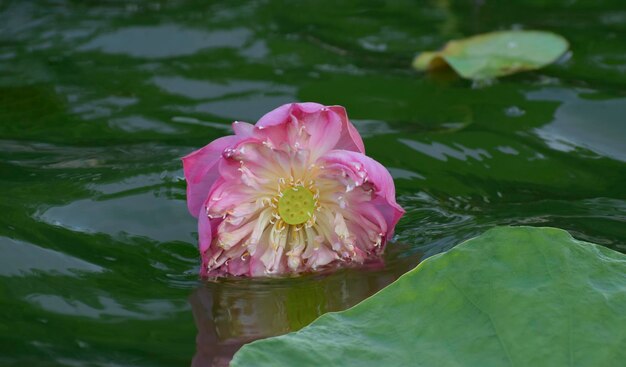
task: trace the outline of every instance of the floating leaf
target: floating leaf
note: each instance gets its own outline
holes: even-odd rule
[[[482,366],[619,366],[626,358],[626,256],[603,247],[573,239],[566,231],[552,228],[502,227],[493,229],[442,254],[431,257],[383,290],[354,307],[342,312],[325,314],[300,331],[277,337],[260,340],[244,346],[235,356],[231,366]]]
[[[461,76],[468,79],[485,79],[507,75],[522,71],[541,68],[553,62],[566,52],[568,48],[568,42],[562,37],[553,33],[542,31],[500,31],[478,35],[460,40],[449,41],[441,51],[431,52],[423,52],[414,60],[413,65],[417,70],[430,70],[439,68],[447,64]]]

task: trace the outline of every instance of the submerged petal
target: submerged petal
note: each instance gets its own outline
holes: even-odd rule
[[[208,258],[212,255],[211,246],[213,238],[212,228],[209,217],[204,213],[199,216],[198,225],[199,246],[199,251],[201,255],[202,264],[201,269],[201,275],[205,276],[208,269]]]

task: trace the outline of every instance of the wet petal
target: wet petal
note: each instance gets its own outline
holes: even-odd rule
[[[249,137],[253,135],[254,127],[254,125],[244,122],[239,121],[235,121],[232,125],[233,130],[237,136],[241,138],[245,138]]]
[[[312,153],[312,159],[316,159],[336,147],[342,132],[342,122],[339,116],[334,112],[326,108],[324,108],[311,114],[301,117],[306,131],[310,136],[307,147]]]
[[[354,126],[349,120],[345,108],[341,106],[332,106],[328,108],[338,115],[342,122],[342,130],[341,135],[336,145],[335,149],[354,151],[359,152],[365,154],[365,149],[364,144],[360,135],[357,130]]]
[[[373,184],[374,193],[376,196],[372,202],[384,217],[387,224],[387,229],[386,238],[389,239],[393,234],[393,230],[400,218],[404,214],[404,210],[396,203],[395,196],[395,188],[392,177],[385,167],[376,161],[362,154],[355,152],[343,150],[333,150],[326,155],[320,160],[326,165],[341,169],[352,178],[356,184],[363,184],[368,181]]]
[[[264,128],[284,124],[290,121],[290,117],[294,109],[308,113],[313,113],[325,107],[321,104],[308,102],[309,103],[291,103],[283,105],[269,112],[259,119],[255,126]]]
[[[240,138],[236,136],[227,136],[215,140],[206,146],[189,154],[182,158],[185,178],[187,182],[187,203],[189,212],[194,216],[198,217],[202,204],[206,199],[207,195],[213,184],[219,177],[217,162],[221,159],[223,151],[236,143]]]
[[[213,238],[212,231],[212,227],[209,219],[206,214],[200,214],[198,221],[199,252],[200,252],[202,261],[200,270],[201,276],[205,276],[207,271],[208,261],[209,257],[212,255],[210,250]]]
[[[363,262],[379,255],[403,211],[395,201],[395,191],[391,177],[383,166],[363,154],[363,142],[341,106],[326,107],[316,103],[296,103],[282,106],[262,117],[255,126],[240,122],[233,123],[234,136],[223,138],[184,158],[185,172],[188,182],[190,211],[199,213],[200,250],[202,254],[202,274],[214,276],[235,275],[263,276],[316,270],[334,262]],[[288,222],[282,217],[287,214],[278,210],[285,191],[303,187],[310,191],[315,208],[302,223]]]

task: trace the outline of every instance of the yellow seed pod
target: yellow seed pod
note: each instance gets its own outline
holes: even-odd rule
[[[308,189],[302,186],[294,186],[284,190],[278,202],[278,212],[283,221],[291,225],[297,225],[307,222],[313,215],[315,208],[315,200],[312,192]]]

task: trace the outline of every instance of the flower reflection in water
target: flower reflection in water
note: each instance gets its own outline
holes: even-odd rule
[[[371,263],[366,267],[357,269],[345,269],[335,272],[331,271],[294,278],[224,279],[205,283],[194,291],[190,299],[198,332],[196,340],[196,353],[192,362],[192,367],[227,366],[235,352],[244,344],[259,339],[283,334],[297,330],[307,325],[323,313],[347,309],[378,291],[396,279],[415,265],[416,258],[395,262],[392,267],[383,265],[382,261]]]

